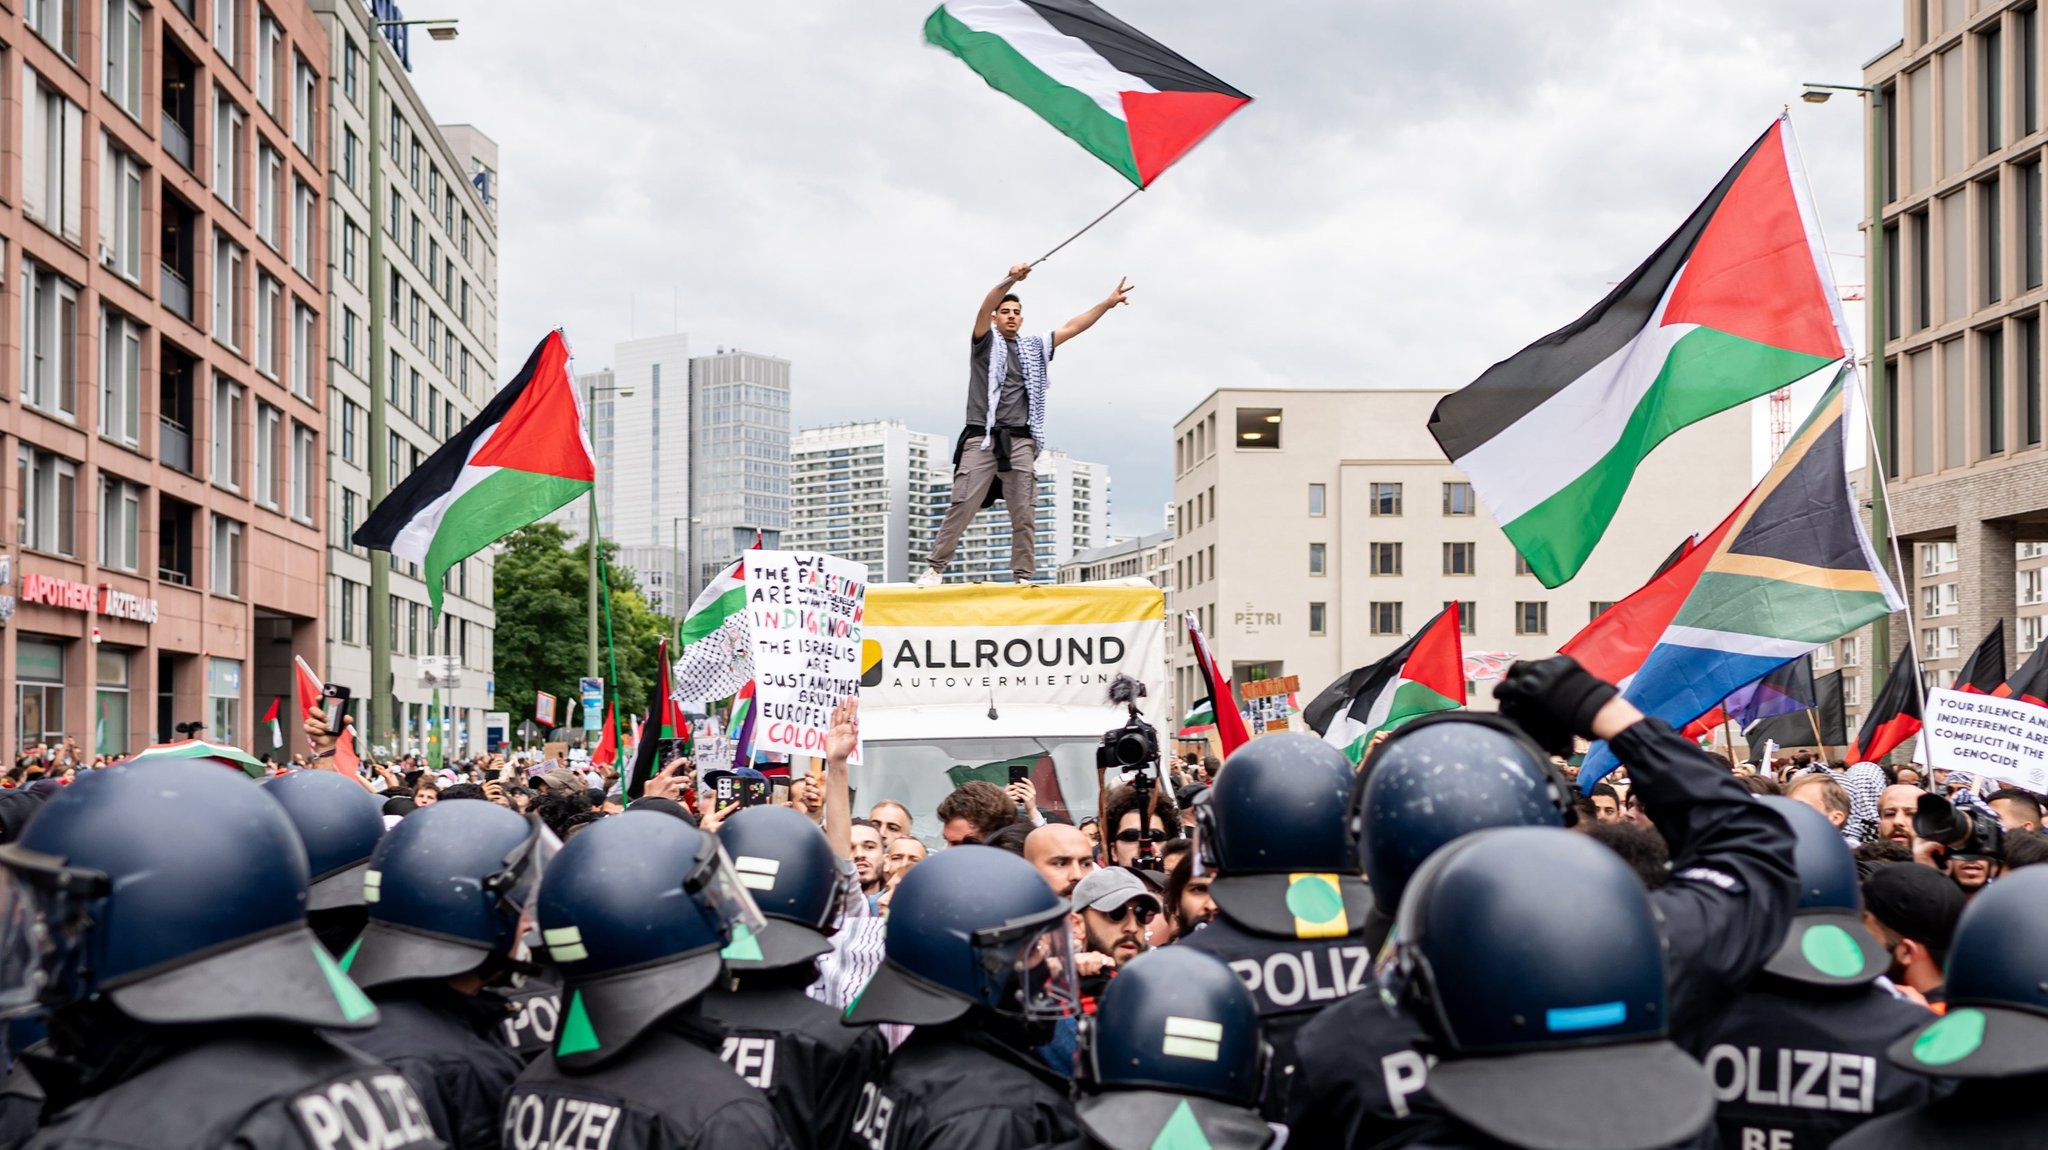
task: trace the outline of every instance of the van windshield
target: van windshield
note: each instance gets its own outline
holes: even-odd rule
[[[853,813],[865,816],[876,803],[889,798],[904,804],[913,817],[911,833],[935,850],[945,846],[936,815],[937,804],[959,784],[978,779],[1003,788],[1010,780],[1012,766],[1028,770],[1040,811],[1048,818],[1077,822],[1096,813],[1097,793],[1095,770],[1097,738],[980,738],[938,742],[870,742],[864,746],[864,763],[849,769],[849,780],[854,790]]]

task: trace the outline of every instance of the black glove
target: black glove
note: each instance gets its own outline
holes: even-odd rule
[[[1569,755],[1573,750],[1572,735],[1593,739],[1592,722],[1599,710],[1619,693],[1614,686],[1588,673],[1571,657],[1560,655],[1539,661],[1514,663],[1493,690],[1501,714],[1523,728],[1538,744],[1558,755]]]

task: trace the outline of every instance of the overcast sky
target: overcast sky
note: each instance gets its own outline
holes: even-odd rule
[[[1863,120],[1857,99],[1800,104],[1801,81],[1860,83],[1861,66],[1900,38],[1900,0],[1718,0],[1714,3],[1352,0],[1111,0],[1111,10],[1257,99],[1141,196],[1036,272],[1026,286],[1027,327],[1054,326],[1130,275],[1139,291],[1055,363],[1049,433],[1053,446],[1112,466],[1115,531],[1155,531],[1171,491],[1171,425],[1216,387],[1455,387],[1591,306],[1669,234],[1788,101],[1840,284],[1862,284]],[[934,0],[793,0],[778,4],[410,0],[407,16],[459,16],[458,42],[413,42],[414,80],[438,120],[474,123],[501,144],[500,366],[509,372],[548,327],[565,326],[581,371],[609,365],[617,341],[683,329],[699,350],[736,346],[792,359],[796,427],[881,417],[951,436],[962,418],[967,334],[976,302],[1012,261],[1036,257],[1129,190],[1117,174],[920,37]]]

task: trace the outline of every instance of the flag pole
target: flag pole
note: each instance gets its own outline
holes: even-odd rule
[[[1144,187],[1138,186],[1123,197],[1108,209],[1096,217],[1083,227],[1029,265],[1034,268],[1086,233],[1140,193],[1144,191]]]
[[[1732,743],[1732,734],[1730,730],[1730,723],[1724,709],[1724,719],[1721,725],[1724,744],[1724,750],[1729,760],[1732,769],[1734,762]]]
[[[1807,710],[1816,741],[1815,747],[1824,752],[1828,749],[1818,725],[1817,706]]]

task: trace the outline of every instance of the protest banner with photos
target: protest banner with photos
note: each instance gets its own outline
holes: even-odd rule
[[[2048,791],[2048,709],[2011,698],[1938,689],[1927,692],[1925,725],[1921,733],[1921,748],[1928,767],[1963,772],[1977,778],[1999,780],[2033,792]]]
[[[756,752],[823,757],[833,709],[840,700],[859,694],[867,567],[862,564],[812,552],[750,551],[745,571],[748,621],[753,652],[759,721]],[[860,762],[858,748],[851,762]]]

